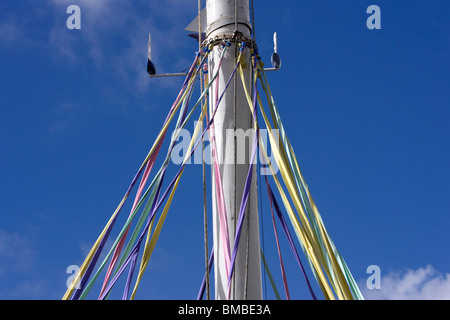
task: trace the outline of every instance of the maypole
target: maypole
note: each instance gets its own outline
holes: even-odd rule
[[[249,0],[206,0],[206,7],[202,12],[199,0],[199,16],[195,26],[186,28],[198,30],[199,49],[188,73],[158,74],[151,58],[150,36],[147,70],[150,77],[185,76],[185,80],[151,149],[135,175],[119,204],[92,247],[62,299],[85,299],[102,273],[106,271],[98,299],[108,299],[111,291],[121,276],[127,277],[121,299],[134,299],[138,288],[160,235],[181,176],[205,136],[209,138],[212,188],[213,246],[210,257],[214,260],[214,284],[216,300],[262,300],[261,260],[264,265],[277,298],[279,294],[260,248],[260,242],[256,162],[256,151],[260,151],[268,165],[266,174],[270,174],[281,199],[280,205],[266,176],[266,183],[286,298],[290,297],[276,230],[275,211],[313,299],[317,299],[299,256],[294,240],[298,240],[325,299],[364,299],[346,263],[329,235],[300,170],[294,151],[285,131],[265,74],[265,70],[279,70],[280,64],[275,37],[275,51],[272,57],[272,68],[266,69],[258,54],[250,17]],[[201,110],[194,132],[181,164],[167,186],[167,169],[171,161],[181,131],[199,106]],[[120,213],[134,186],[138,188],[129,216],[107,252],[102,252]],[[205,170],[205,158],[203,158],[205,241],[205,274],[197,298],[202,299],[205,287],[209,289],[209,271],[213,263],[209,257]],[[161,150],[170,124],[178,116],[165,158],[159,170],[153,168]],[[198,76],[206,81],[200,81],[201,94],[194,106],[189,103]],[[270,140],[267,146],[259,134],[258,111],[261,115]],[[260,93],[265,95],[272,120],[268,119]],[[266,146],[270,148],[273,158],[268,159]],[[208,99],[209,115],[204,99]],[[128,235],[132,224],[135,230]],[[201,127],[206,116],[206,126]],[[257,89],[256,79],[262,91]],[[293,235],[287,223],[291,224]]]
[[[221,220],[217,195],[218,183],[215,174],[212,174],[213,216],[213,234],[215,258],[214,262],[215,282],[215,299],[250,300],[262,299],[261,278],[261,262],[259,236],[258,204],[256,178],[252,179],[249,199],[247,205],[234,267],[234,273],[230,280],[230,260],[235,241],[240,206],[249,167],[254,130],[252,114],[247,101],[241,82],[236,74],[225,93],[215,115],[213,132],[215,139],[215,146],[219,162],[218,166],[222,184],[226,216],[226,221]],[[220,68],[219,75],[216,81],[212,84],[209,97],[210,106],[215,106],[217,99],[216,92],[223,92],[227,82],[235,67],[240,52],[244,57],[245,61],[250,61],[250,48],[241,49],[241,41],[250,38],[251,28],[249,6],[249,0],[206,0],[207,25],[206,30],[206,41],[209,45],[208,67],[210,74],[214,74]],[[244,71],[244,77],[248,88],[252,88],[252,69],[249,64]],[[229,48],[221,61],[221,42],[215,39],[228,39]],[[247,143],[241,138],[246,137]]]

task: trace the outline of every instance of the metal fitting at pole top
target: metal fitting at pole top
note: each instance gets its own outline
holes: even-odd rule
[[[242,48],[242,46],[257,50],[257,46],[254,40],[249,37],[245,37],[240,31],[236,31],[231,34],[218,34],[205,40],[202,44],[203,50],[210,51],[212,47],[218,45],[227,46],[231,46],[232,43],[239,44]]]
[[[223,34],[232,34],[236,31],[242,33],[244,37],[250,36],[252,30],[249,11],[249,0],[230,0],[226,1],[208,0],[206,1],[207,21],[206,38],[215,37],[218,33]],[[236,5],[229,5],[234,1]]]

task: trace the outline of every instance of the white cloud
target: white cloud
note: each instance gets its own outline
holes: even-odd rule
[[[0,287],[0,299],[40,299],[45,298],[47,292],[47,281],[36,275],[36,267],[38,252],[34,247],[32,240],[28,237],[17,233],[4,230],[0,230],[0,283],[3,283]]]
[[[55,265],[51,262],[42,258],[42,254],[46,249],[39,246],[33,228],[29,229],[29,233],[21,233],[0,229],[0,300],[4,300],[17,299],[22,300],[27,299],[58,299],[62,296],[62,292],[65,288],[65,283],[67,276],[65,266]]]
[[[416,270],[407,270],[403,272],[391,272],[381,278],[381,289],[375,289],[369,290],[364,282],[360,287],[365,299],[388,300],[445,300],[450,299],[450,273],[443,274],[434,269],[430,264],[424,268],[420,268]]]
[[[22,30],[16,22],[10,21],[5,21],[0,24],[0,43],[5,42],[13,42],[20,41],[23,36],[23,34]]]
[[[70,31],[58,20],[49,32],[49,40],[54,52],[61,58],[71,63],[78,63],[82,61],[78,55],[83,55],[82,59],[88,58],[95,62],[97,66],[104,66],[108,63],[108,69],[116,73],[115,79],[119,78],[128,85],[130,90],[140,93],[146,92],[150,86],[146,72],[148,34],[152,32],[153,46],[153,57],[160,72],[179,72],[190,65],[194,56],[184,57],[179,54],[180,45],[192,43],[195,51],[195,46],[193,40],[188,39],[183,29],[194,18],[196,13],[188,2],[179,0],[157,1],[148,1],[144,0],[128,2],[119,0],[79,0],[75,3],[81,8],[81,30],[74,30]],[[66,15],[65,9],[74,1],[66,0],[48,0],[50,7],[58,14]],[[179,38],[186,41],[180,43]]]
[[[62,28],[53,28],[49,33],[49,42],[51,46],[54,50],[53,52],[57,54],[57,56],[62,58],[67,62],[72,63],[77,61],[78,57],[75,49],[76,45],[76,41],[73,37],[69,37],[66,30]]]
[[[119,1],[103,0],[94,0],[96,1],[88,0],[78,0],[75,2],[72,0],[50,0],[50,3],[59,8],[66,8],[71,5],[75,4],[80,7],[84,11],[85,9],[90,13],[96,16],[100,15],[111,7],[117,4]]]
[[[76,129],[79,125],[80,118],[84,115],[89,112],[89,107],[86,103],[82,105],[78,103],[66,100],[66,101],[56,105],[56,107],[51,110],[51,116],[48,117],[49,121],[50,121],[47,127],[47,132],[54,134],[59,134],[66,131]]]
[[[59,134],[67,131],[74,128],[74,125],[67,120],[63,120],[58,120],[52,123],[48,128],[48,132],[52,134]]]
[[[11,233],[4,230],[0,230],[0,276],[8,276],[12,272],[23,272],[29,270],[34,263],[35,258],[38,252],[33,248],[32,243],[27,237],[15,233]]]
[[[59,18],[50,32],[50,43],[57,53],[64,58],[69,58],[71,62],[75,62],[77,54],[77,46],[80,46],[81,41],[86,41],[89,46],[88,50],[90,55],[97,63],[101,61],[105,58],[105,53],[101,46],[104,42],[104,38],[108,31],[115,26],[123,25],[125,16],[128,11],[123,3],[115,1],[101,0],[92,1],[90,0],[79,0],[75,3],[80,7],[81,13],[81,30],[68,30],[65,24],[62,24]],[[67,7],[73,4],[73,1],[67,0],[49,0],[50,6],[52,6],[56,15],[70,17],[66,12]]]
[[[48,289],[48,284],[44,280],[40,279],[30,279],[32,280],[26,279],[28,280],[21,280],[17,282],[14,286],[6,289],[2,288],[0,291],[0,299],[18,299],[22,300],[27,299],[27,300],[32,299],[45,299],[49,297],[47,297]]]

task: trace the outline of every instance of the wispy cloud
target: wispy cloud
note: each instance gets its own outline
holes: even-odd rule
[[[23,33],[22,30],[16,22],[12,21],[3,21],[0,25],[0,43],[21,41],[19,40],[23,37]]]
[[[0,45],[6,44],[11,48],[48,58],[46,62],[54,63],[55,68],[67,73],[67,80],[73,75],[93,75],[88,77],[90,87],[96,90],[89,97],[96,101],[104,101],[104,106],[137,105],[149,106],[155,104],[156,99],[151,100],[147,97],[157,98],[167,96],[168,91],[175,96],[180,84],[180,78],[149,79],[146,71],[148,34],[152,33],[153,45],[153,58],[160,73],[182,72],[192,63],[197,45],[194,40],[188,38],[184,29],[196,15],[196,5],[188,1],[177,0],[159,1],[137,0],[130,1],[114,0],[46,0],[29,6],[24,20],[22,11],[13,7],[5,20],[0,21]],[[67,30],[66,20],[69,16],[66,11],[67,7],[76,3],[81,9],[81,30]],[[69,116],[56,115],[47,128],[50,133],[57,133],[71,128],[73,121]],[[79,96],[72,95],[71,99],[81,105],[87,101],[79,97],[85,92],[80,92]],[[65,103],[60,97],[54,96],[53,103],[58,104]]]
[[[49,133],[54,134],[59,134],[67,131],[74,128],[74,125],[67,120],[63,119],[64,120],[57,120],[51,124],[48,128]]]
[[[185,35],[184,28],[196,15],[196,7],[189,2],[177,0],[159,1],[138,0],[130,2],[115,0],[80,0],[75,3],[81,8],[81,30],[68,30],[60,20],[56,21],[49,33],[49,41],[57,56],[72,63],[86,63],[86,58],[94,62],[96,66],[111,73],[111,82],[119,79],[122,85],[129,91],[139,94],[148,92],[150,84],[146,70],[147,48],[148,33],[152,33],[153,45],[153,57],[160,72],[179,72],[188,67],[194,56],[184,56],[179,53],[183,46],[191,44],[195,50],[194,42]],[[64,16],[66,8],[74,1],[66,0],[46,0],[54,12]],[[151,83],[153,87],[157,85],[164,88],[172,87],[170,79]],[[185,39],[181,43],[178,39]]]
[[[35,232],[29,229],[30,234],[0,229],[0,300],[17,299],[23,300],[28,299],[51,299],[58,298],[61,294],[61,288],[64,289],[65,277],[68,275],[64,273],[65,269],[59,270],[60,266],[56,267],[47,261],[42,261],[42,249],[38,246]]]
[[[49,291],[48,284],[42,279],[34,279],[20,280],[13,286],[7,289],[3,288],[0,291],[0,299],[18,299],[22,300],[35,299],[44,299],[49,298],[45,295]]]
[[[53,27],[50,32],[50,43],[54,48],[62,57],[69,58],[72,62],[76,62],[77,51],[77,47],[81,45],[86,49],[85,44],[88,45],[88,52],[91,58],[98,62],[102,61],[105,57],[105,53],[102,47],[107,30],[122,24],[125,15],[128,10],[124,9],[125,3],[116,1],[100,0],[93,1],[79,0],[76,4],[81,8],[81,30],[68,30],[60,18],[56,20]],[[66,10],[68,6],[73,4],[73,1],[65,0],[48,0],[49,5],[53,10],[56,15],[67,17]],[[116,14],[115,8],[123,14]]]
[[[36,276],[34,271],[36,267],[38,252],[35,248],[30,238],[15,232],[9,232],[5,230],[0,230],[0,278],[3,285],[0,288],[0,299],[39,299],[44,298],[48,290],[47,284],[45,280]]]
[[[0,277],[6,276],[11,272],[24,272],[30,270],[33,264],[37,254],[37,251],[33,248],[32,243],[28,238],[17,233],[8,232],[4,230],[0,230]]]
[[[57,105],[54,109],[51,110],[50,122],[47,128],[49,133],[55,134],[59,134],[76,128],[82,116],[89,112],[89,107],[85,104],[81,105],[78,103],[67,100]]]
[[[381,288],[369,290],[364,284],[361,286],[365,299],[384,300],[445,300],[450,299],[450,274],[444,274],[436,270],[430,265],[424,268],[420,268],[416,270],[407,270],[403,272],[391,272],[381,278]]]

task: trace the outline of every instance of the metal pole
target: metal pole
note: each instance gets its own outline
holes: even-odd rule
[[[215,116],[215,137],[225,201],[229,234],[230,253],[234,246],[236,227],[244,187],[249,167],[252,138],[253,120],[240,79],[231,83],[224,96]],[[250,195],[242,230],[231,289],[230,300],[257,300],[262,299],[260,246],[259,239],[259,228],[256,169],[254,170]],[[207,27],[206,31],[207,41],[219,38],[231,38],[237,31],[241,33],[243,37],[249,37],[251,33],[251,27],[249,5],[249,0],[206,0],[207,22]],[[228,275],[225,268],[224,247],[220,232],[220,225],[217,208],[214,177],[212,173],[213,222],[215,289],[215,298],[219,300],[227,298],[227,291]],[[232,45],[225,54],[218,80],[211,86],[209,98],[211,106],[215,106],[216,98],[216,88],[221,95],[234,68],[238,51],[235,42],[231,41]],[[222,48],[216,44],[212,49],[208,59],[208,67],[210,74],[214,74],[217,69]],[[244,50],[247,66],[244,71],[247,87],[251,88],[251,77],[252,73],[249,48]],[[246,142],[242,139],[246,135]]]

